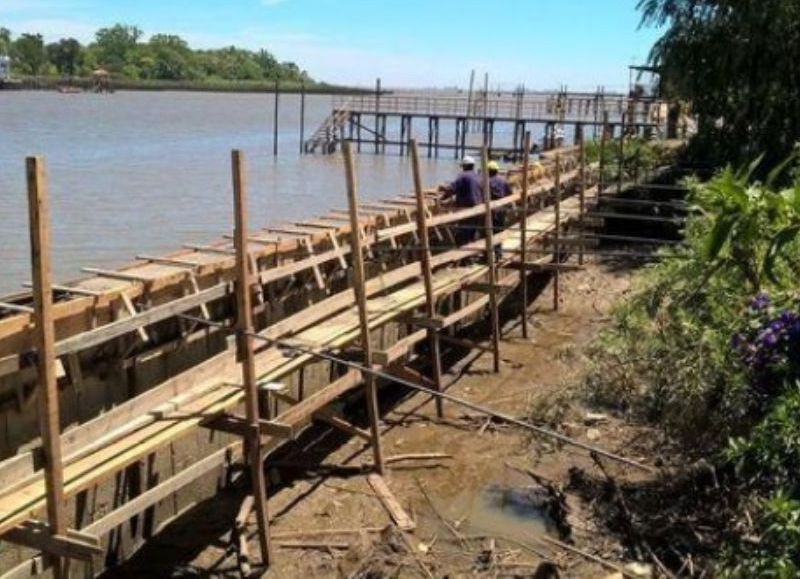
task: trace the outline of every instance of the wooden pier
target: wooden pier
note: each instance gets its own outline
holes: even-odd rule
[[[648,136],[663,135],[667,130],[667,107],[665,102],[647,97],[629,97],[621,94],[564,92],[544,93],[522,92],[478,95],[401,92],[383,94],[378,86],[375,93],[335,99],[332,112],[304,144],[304,152],[329,154],[337,151],[343,141],[353,142],[358,150],[383,154],[389,151],[404,155],[408,154],[408,140],[415,137],[428,157],[439,157],[445,151],[457,159],[468,153],[478,153],[484,145],[489,148],[490,156],[501,156],[511,159],[521,159],[525,135],[529,132],[541,135],[540,150],[547,150],[571,144],[578,145],[586,135],[595,138],[604,127],[610,138],[620,134]],[[500,143],[500,136],[511,137]]]
[[[373,450],[369,481],[401,529],[409,527],[383,478],[377,391],[393,381],[443,396],[439,403],[465,404],[441,391],[436,363],[429,378],[410,366],[424,342],[437,353],[464,328],[485,317],[492,319],[492,350],[496,359],[503,344],[497,319],[499,305],[533,272],[553,274],[578,266],[564,263],[577,245],[562,235],[585,222],[600,193],[598,165],[586,163],[583,147],[564,149],[509,172],[513,195],[472,208],[457,209],[421,184],[417,142],[408,142],[415,193],[372,203],[360,203],[351,145],[345,146],[348,208],[318,218],[255,230],[247,227],[245,164],[242,152],[232,154],[235,230],[216,243],[189,247],[166,256],[143,256],[120,270],[86,269],[90,276],[68,284],[51,284],[49,277],[49,228],[43,159],[31,159],[28,166],[33,252],[33,289],[4,299],[0,320],[0,539],[30,549],[17,552],[14,568],[0,567],[4,579],[32,578],[52,568],[59,575],[84,565],[87,576],[99,572],[107,561],[124,559],[174,517],[249,471],[253,490],[232,523],[232,544],[243,568],[253,565],[244,528],[249,517],[256,519],[263,566],[270,562],[268,498],[263,466],[272,451],[316,421],[367,440]],[[331,405],[346,396],[359,396],[367,406],[371,429],[358,429]],[[481,216],[487,225],[485,237],[458,247],[452,230]],[[606,456],[611,454],[512,418],[516,424]],[[504,207],[512,217],[504,228],[492,232],[490,215]],[[528,301],[523,293],[521,316]]]

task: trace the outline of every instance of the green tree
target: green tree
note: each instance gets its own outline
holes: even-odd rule
[[[129,61],[131,54],[136,48],[143,33],[139,28],[132,26],[117,24],[112,27],[99,29],[95,36],[95,47],[97,51],[98,62],[109,70],[115,72],[121,71]]]
[[[193,69],[194,56],[186,41],[175,35],[158,34],[151,37],[148,46],[149,65],[145,76],[151,78],[173,80],[180,80],[192,78],[198,76]]]
[[[800,51],[800,3],[796,0],[640,0],[638,6],[643,16],[641,24],[666,28],[651,52],[650,62],[661,70],[664,88],[670,97],[687,101],[699,119],[699,135],[695,144],[712,156],[710,160],[740,164],[762,153],[766,155],[765,167],[777,164],[789,154],[800,132],[800,67],[797,62]]]
[[[0,27],[0,55],[8,55],[10,52],[12,43],[10,30],[4,27]]]
[[[47,55],[41,34],[32,34],[24,33],[12,43],[12,54],[19,69],[24,73],[38,76],[48,62]]]
[[[47,54],[50,61],[62,75],[74,76],[77,72],[81,65],[82,53],[82,46],[77,40],[73,38],[63,39],[56,43],[52,43],[47,46]]]

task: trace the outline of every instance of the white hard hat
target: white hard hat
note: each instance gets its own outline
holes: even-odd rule
[[[467,155],[462,159],[461,164],[462,166],[467,165],[475,165],[476,163],[475,159],[471,156]]]

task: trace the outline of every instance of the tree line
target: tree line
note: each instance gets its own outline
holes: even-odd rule
[[[180,36],[168,34],[155,34],[145,41],[143,31],[135,26],[118,24],[96,31],[94,42],[84,45],[74,38],[63,38],[56,42],[46,43],[40,33],[24,33],[14,37],[9,29],[0,26],[0,55],[9,55],[12,60],[12,72],[18,75],[38,76],[86,77],[99,68],[115,75],[134,80],[216,81],[257,81],[270,80],[313,83],[308,74],[293,62],[280,62],[267,50],[252,51],[232,46],[218,49],[204,50],[193,49]]]
[[[762,172],[779,163],[791,153],[800,136],[800,4],[797,0],[640,0],[639,7],[643,16],[642,25],[662,28],[664,32],[652,50],[649,62],[661,72],[662,82],[667,96],[687,103],[698,119],[699,132],[691,150],[701,159],[713,165],[729,163],[741,165],[764,153],[766,161],[760,166]]]

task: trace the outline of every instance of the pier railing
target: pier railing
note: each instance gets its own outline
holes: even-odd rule
[[[380,95],[374,94],[334,98],[334,108],[353,113],[487,118],[513,120],[551,120],[569,123],[584,122],[597,122],[607,113],[612,120],[621,118],[624,113],[629,122],[642,123],[651,122],[653,114],[660,103],[651,99],[635,99],[620,95],[547,93],[486,95],[482,93],[470,96],[466,94],[446,95],[419,93],[393,93]]]

